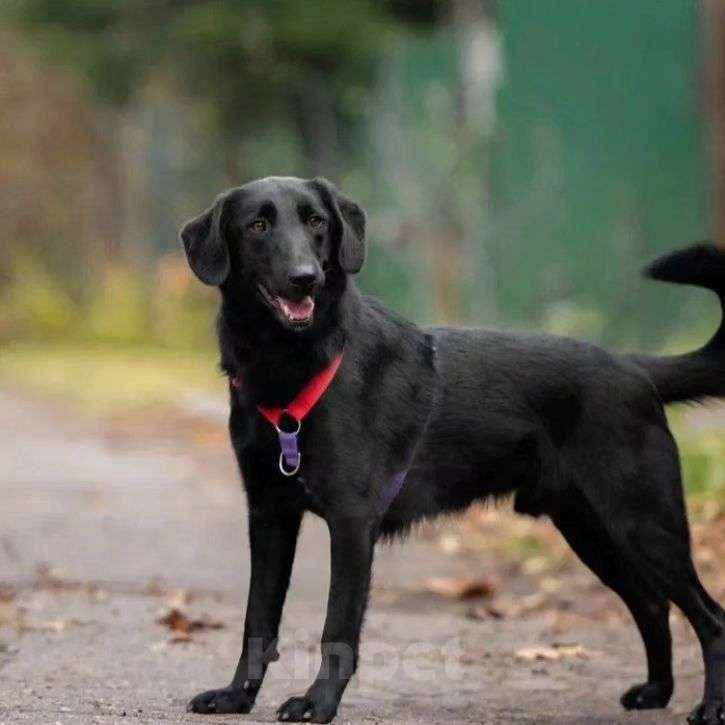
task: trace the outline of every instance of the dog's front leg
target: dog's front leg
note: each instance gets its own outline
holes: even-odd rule
[[[327,518],[331,541],[331,579],[326,618],[321,643],[322,662],[317,677],[304,696],[291,698],[280,707],[277,714],[279,720],[294,722],[308,721],[322,723],[330,722],[334,718],[342,695],[357,666],[360,632],[369,592],[375,537],[375,526],[371,520],[361,515],[336,515]]]
[[[276,511],[269,506],[262,509],[251,509],[249,517],[249,530],[251,561],[251,576],[244,631],[243,650],[233,680],[228,687],[204,692],[196,696],[189,704],[188,710],[200,713],[247,713],[252,709],[269,663],[278,657],[276,649],[279,625],[292,567],[301,520],[301,511]]]

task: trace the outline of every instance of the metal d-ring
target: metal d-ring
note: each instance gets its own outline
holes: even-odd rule
[[[300,468],[301,462],[301,454],[299,451],[297,454],[297,462],[294,468],[290,471],[286,470],[284,466],[284,453],[280,451],[279,464],[279,469],[282,474],[287,477],[291,477],[297,474]]]
[[[297,426],[296,430],[292,431],[285,431],[280,428],[278,424],[275,424],[275,428],[279,436],[281,434],[296,435],[300,433],[301,427],[301,420],[297,419],[292,416],[287,416],[297,421]]]

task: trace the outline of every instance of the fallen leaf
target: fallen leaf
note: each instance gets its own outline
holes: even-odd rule
[[[196,619],[191,619],[180,609],[176,607],[172,607],[166,614],[157,620],[157,623],[166,626],[173,632],[188,635],[192,632],[207,629],[219,629],[224,627],[223,623],[206,618]]]
[[[495,591],[495,587],[491,581],[486,579],[477,579],[469,578],[459,579],[439,577],[428,579],[425,585],[426,590],[446,597],[452,599],[460,600],[491,597]]]
[[[516,651],[514,656],[517,660],[529,662],[536,661],[553,661],[578,658],[583,659],[588,659],[591,654],[580,645],[574,644],[555,643],[551,646],[546,646],[523,648]]]

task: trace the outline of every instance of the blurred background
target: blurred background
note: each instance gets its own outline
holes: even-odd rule
[[[638,282],[638,267],[657,252],[717,233],[713,184],[716,153],[715,90],[707,85],[709,57],[704,5],[676,0],[612,0],[608,3],[460,0],[195,0],[4,0],[0,14],[2,92],[0,282],[3,307],[0,339],[71,340],[191,347],[208,345],[213,295],[201,290],[182,265],[176,233],[182,222],[209,204],[219,190],[267,174],[330,176],[370,211],[372,252],[360,284],[418,322],[452,322],[550,330],[623,346],[661,345],[696,324],[708,332],[701,298]]]
[[[210,542],[236,529],[237,484],[224,433],[225,384],[217,372],[213,322],[217,292],[202,287],[186,267],[176,235],[181,224],[207,206],[220,190],[265,175],[327,176],[369,210],[371,251],[359,285],[415,321],[536,330],[585,338],[619,350],[680,351],[701,344],[720,318],[716,302],[708,293],[640,280],[640,266],[658,254],[702,238],[725,242],[725,4],[720,0],[607,0],[129,0],[3,0],[0,4],[0,435],[0,492],[7,515],[0,530],[0,568],[9,563],[14,592],[37,566],[31,588],[110,577],[136,583],[164,571],[170,580],[202,586],[188,571],[212,578],[219,561],[193,564],[200,553],[159,550],[159,561],[145,559],[159,536],[200,526]],[[464,522],[464,533],[430,533],[436,552],[457,559],[492,546],[499,558],[491,566],[497,598],[528,587],[544,609],[563,611],[555,577],[571,577],[572,558],[551,534],[501,513],[477,511]],[[671,413],[682,449],[699,564],[720,597],[725,591],[725,465],[725,412],[714,409]],[[205,500],[220,505],[201,523],[179,503],[185,489],[168,487],[211,459],[225,461],[217,474],[227,488],[203,488]],[[128,448],[153,457],[154,466],[127,457]],[[5,621],[20,627],[15,594]],[[82,536],[59,513],[86,526]],[[53,486],[65,485],[61,509]],[[518,616],[498,602],[499,616]],[[35,454],[38,438],[52,445]]]
[[[640,265],[659,253],[701,238],[725,239],[725,23],[720,1],[647,0],[588,3],[577,0],[344,0],[5,0],[0,6],[0,215],[0,376],[91,401],[133,402],[167,396],[179,386],[216,384],[210,367],[215,291],[202,288],[185,267],[176,234],[182,222],[207,206],[220,190],[263,175],[327,175],[369,210],[371,251],[360,285],[415,321],[538,330],[578,336],[621,349],[680,349],[697,344],[712,330],[719,313],[709,294],[641,281]],[[119,381],[116,367],[132,372]]]

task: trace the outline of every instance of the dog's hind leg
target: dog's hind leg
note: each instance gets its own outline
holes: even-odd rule
[[[697,634],[702,649],[705,669],[705,683],[703,700],[692,712],[689,722],[701,725],[725,722],[725,612],[706,592],[697,575],[691,556],[689,530],[687,522],[676,446],[668,430],[661,425],[647,425],[642,431],[638,455],[626,457],[633,452],[618,451],[619,460],[610,460],[610,474],[620,471],[619,480],[610,480],[610,486],[588,485],[584,493],[614,542],[617,551],[647,586],[679,607]]]
[[[648,670],[647,682],[633,686],[622,695],[621,702],[626,709],[645,709],[665,707],[669,701],[673,691],[671,638],[668,618],[669,602],[646,588],[634,569],[625,563],[610,536],[587,501],[579,492],[571,491],[566,494],[567,506],[551,514],[551,519],[582,562],[588,566],[602,582],[618,594],[624,602],[633,616],[645,646]]]
[[[689,719],[690,723],[725,723],[725,614],[722,609],[707,593],[699,579],[689,555],[688,541],[678,540],[677,534],[666,528],[661,523],[648,518],[631,528],[627,536],[633,543],[628,555],[641,561],[640,571],[643,576],[658,585],[658,589],[680,608],[697,634],[702,649],[705,669],[705,688],[702,702],[693,711]]]
[[[640,561],[640,572],[681,609],[698,636],[702,650],[705,670],[705,683],[703,700],[693,711],[688,721],[692,723],[725,723],[725,614],[720,606],[709,596],[699,579],[689,554],[689,540],[681,540],[676,532],[665,526],[665,522],[646,517],[630,528],[627,537],[632,544],[627,556]]]

